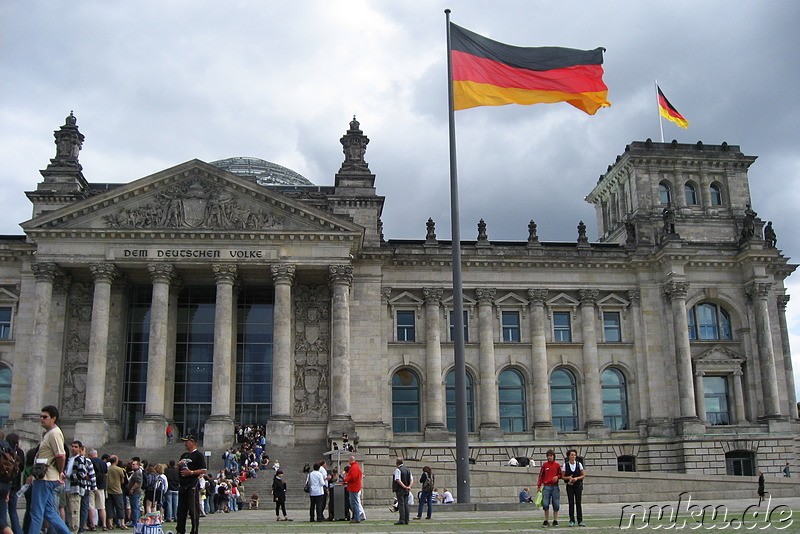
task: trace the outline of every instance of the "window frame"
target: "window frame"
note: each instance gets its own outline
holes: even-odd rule
[[[397,342],[408,343],[412,343],[416,342],[416,311],[407,309],[397,309],[395,312],[395,339]],[[410,313],[411,321],[410,323],[401,323],[400,318],[401,314],[405,315]],[[411,334],[409,340],[408,332]],[[401,336],[401,330],[403,334]]]
[[[421,432],[422,426],[421,383],[419,375],[412,369],[407,367],[398,369],[392,374],[390,392],[391,390],[392,423],[392,432],[395,434],[417,434]],[[408,416],[398,417],[395,412],[396,408],[404,407],[411,406],[416,407],[416,416]],[[395,397],[395,391],[416,391],[416,396],[415,400],[397,400]],[[413,378],[414,383],[409,385],[395,384],[395,378],[399,377],[402,373],[406,373]],[[402,430],[399,430],[398,422],[402,422]],[[411,422],[411,430],[409,428]],[[415,427],[412,423],[416,423]]]
[[[502,341],[506,343],[517,343],[521,342],[521,313],[517,310],[501,310],[501,319]],[[505,320],[508,315],[508,317],[515,316],[516,318],[516,325],[508,325]]]
[[[721,185],[715,182],[709,185],[710,201],[711,206],[716,207],[720,207],[724,205],[724,196]]]
[[[0,311],[8,310],[8,321],[0,320],[0,341],[13,339],[14,310],[14,306],[8,306],[0,305]]]
[[[569,343],[573,342],[572,329],[572,311],[553,310],[551,315],[552,325],[552,331],[553,341],[556,343]],[[567,326],[559,325],[556,322],[556,316],[561,317],[566,317],[567,321]],[[566,332],[566,336],[562,335]],[[569,339],[562,339],[566,337]]]
[[[689,310],[687,314],[687,322],[689,339],[692,341],[733,341],[733,330],[730,313],[722,306],[714,302],[702,301],[693,305]],[[698,312],[707,309],[713,310],[714,318],[714,323],[707,322],[700,322],[706,317],[698,317]],[[709,329],[715,333],[713,337],[708,336]]]
[[[664,182],[658,183],[658,192],[659,204],[663,206],[667,206],[672,204],[672,193],[670,185]],[[666,200],[666,202],[663,201]]]
[[[571,370],[565,367],[558,367],[551,372],[549,377],[550,385],[551,418],[553,426],[559,431],[564,432],[578,431],[580,426],[580,412],[578,402],[577,378]],[[569,405],[572,407],[572,415],[564,416],[559,416],[553,415],[553,407],[557,405]],[[570,380],[569,386],[553,385],[553,378],[556,373],[564,373]],[[554,399],[554,392],[559,390],[570,390],[572,399],[568,401]],[[568,428],[565,424],[569,420],[574,423]]]
[[[615,367],[607,367],[601,374],[601,393],[603,412],[603,419],[606,426],[613,431],[626,430],[630,430],[630,421],[627,390],[627,379],[625,373]],[[619,378],[618,383],[614,384],[605,384],[603,380],[604,375],[609,372],[616,374]],[[606,391],[619,391],[620,393],[618,400],[605,400],[603,393]],[[617,405],[621,406],[620,414],[606,414],[606,405]]]
[[[449,338],[450,342],[455,342],[454,335],[455,330],[454,321],[454,315],[455,311],[453,309],[448,310],[449,330]],[[469,320],[468,322],[469,315],[468,310],[464,309],[463,312],[464,336],[464,341],[465,343],[469,342]]]
[[[698,189],[694,184],[690,182],[686,182],[684,185],[684,199],[687,206],[699,206],[699,200]]]
[[[506,368],[498,376],[498,403],[499,423],[502,430],[507,433],[522,432],[527,431],[527,406],[526,383],[524,375],[518,370],[513,368]],[[521,394],[521,400],[512,402],[503,400],[503,390],[508,391],[519,391]],[[503,405],[510,407],[516,406],[521,408],[522,415],[509,416],[503,417]],[[519,385],[503,385],[503,377],[514,375],[519,379]]]
[[[727,426],[733,424],[733,416],[731,408],[731,396],[730,381],[728,375],[705,375],[702,377],[703,389],[703,394],[706,410],[704,417],[712,426]],[[722,399],[724,402],[725,411],[709,411],[709,399]],[[721,379],[724,387],[724,391],[718,392],[713,391],[709,393],[707,385],[711,383],[712,379]],[[720,405],[723,403],[715,403]]]
[[[603,338],[604,342],[609,343],[619,343],[623,342],[622,321],[622,312],[618,310],[615,310],[602,310],[603,328]],[[616,324],[616,331],[618,339],[614,340],[609,340],[608,337],[609,328],[607,327],[606,314],[615,314],[617,319]],[[611,330],[614,331],[613,327]]]

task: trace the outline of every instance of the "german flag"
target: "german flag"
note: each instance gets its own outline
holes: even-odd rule
[[[688,128],[688,122],[672,105],[665,96],[659,87],[657,85],[659,111],[661,116],[673,122],[684,129]]]
[[[603,47],[588,51],[556,47],[517,47],[494,41],[451,23],[451,50],[454,102],[454,109],[458,110],[481,106],[496,106],[514,103],[524,105],[547,103],[566,102],[592,116],[601,107],[611,106],[607,99],[608,89],[602,79]]]

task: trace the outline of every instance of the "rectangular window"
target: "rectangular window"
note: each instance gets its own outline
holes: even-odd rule
[[[729,406],[728,387],[726,376],[704,376],[703,381],[706,412],[706,419],[713,425],[728,425],[732,423]]]
[[[554,342],[571,342],[572,340],[571,333],[570,312],[553,312]]]
[[[603,312],[604,331],[605,342],[621,342],[621,319],[620,312]]]
[[[12,307],[0,307],[0,339],[10,339],[11,333],[11,317]]]
[[[402,342],[415,342],[415,311],[398,310],[396,314],[397,322],[397,341]]]
[[[468,329],[467,310],[463,311],[464,340],[465,344],[469,340],[468,335]],[[449,315],[450,319],[450,340],[454,342],[454,312],[451,311]]]
[[[520,342],[520,316],[519,312],[513,311],[502,311],[502,325],[503,341],[508,342]]]

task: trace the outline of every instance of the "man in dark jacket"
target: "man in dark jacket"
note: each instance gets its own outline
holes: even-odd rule
[[[171,522],[176,521],[178,504],[178,493],[180,482],[180,478],[176,466],[175,460],[170,460],[167,468],[163,471],[168,481],[168,485],[165,497],[165,521]]]

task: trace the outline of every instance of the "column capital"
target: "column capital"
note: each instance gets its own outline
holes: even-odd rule
[[[477,299],[479,304],[487,304],[491,305],[494,301],[496,293],[496,289],[492,288],[478,288],[475,290]]]
[[[382,288],[381,286],[381,303],[384,305],[388,304],[388,302],[392,292],[392,288],[387,286],[383,286]]]
[[[31,268],[37,281],[48,281],[53,282],[55,278],[63,274],[59,266],[53,262],[36,262],[31,264]]]
[[[237,278],[238,268],[236,264],[212,264],[212,271],[217,283],[223,283],[234,284]]]
[[[664,293],[671,299],[685,299],[688,293],[689,283],[687,282],[682,282],[672,281],[664,284],[663,289]]]
[[[527,293],[529,298],[532,303],[543,304],[549,292],[549,289],[529,289]]]
[[[111,283],[119,277],[119,272],[113,263],[95,263],[88,265],[95,282],[106,282]]]
[[[787,306],[790,299],[790,295],[783,294],[777,296],[777,304],[779,308],[781,311],[785,311]]]
[[[591,306],[595,306],[599,295],[599,290],[595,289],[582,289],[578,291],[580,301],[582,305]]]
[[[759,299],[766,299],[769,295],[771,289],[772,283],[757,282],[753,282],[745,287],[744,291],[749,298],[754,300]]]
[[[169,284],[172,280],[174,276],[174,265],[167,263],[150,263],[147,267],[153,282],[164,282]]]
[[[641,301],[641,291],[638,289],[632,289],[628,291],[628,298],[631,304],[638,306]]]
[[[331,265],[329,268],[329,278],[331,285],[336,285],[341,284],[349,286],[352,284],[353,276],[353,267],[350,265]]]
[[[422,289],[423,297],[427,305],[440,305],[443,297],[443,288],[433,288],[427,287]]]
[[[285,283],[292,284],[295,276],[296,268],[295,264],[273,264],[270,268],[274,283]]]

